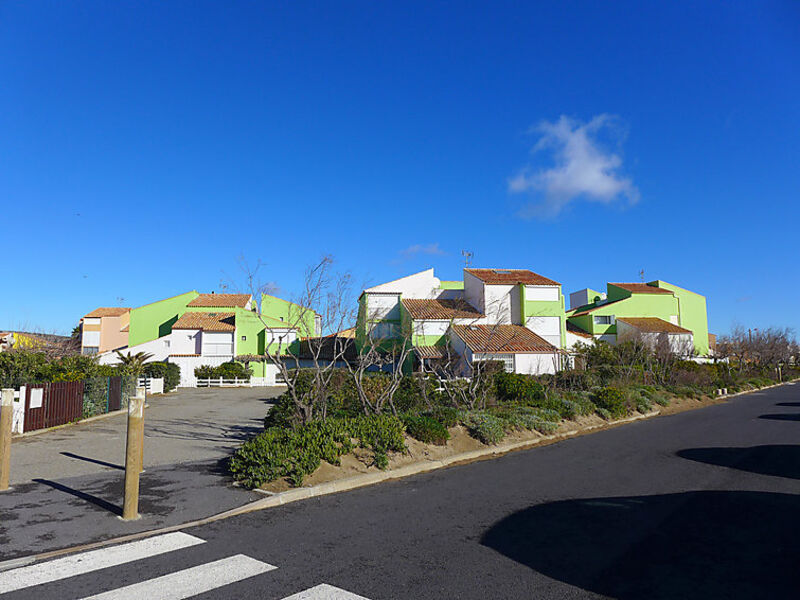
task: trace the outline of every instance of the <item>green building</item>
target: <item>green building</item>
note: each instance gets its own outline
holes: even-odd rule
[[[643,335],[663,334],[674,337],[691,335],[691,342],[697,355],[709,354],[709,338],[706,299],[701,295],[661,280],[656,280],[648,283],[607,283],[607,293],[601,293],[588,288],[570,294],[570,309],[566,314],[571,330],[589,335],[598,340],[616,343],[624,331],[633,334],[637,330]]]

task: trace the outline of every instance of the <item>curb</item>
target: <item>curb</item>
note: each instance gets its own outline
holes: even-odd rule
[[[497,457],[516,451],[534,447],[546,442],[561,441],[589,431],[612,427],[659,416],[661,411],[655,410],[646,414],[590,426],[563,433],[462,453],[441,459],[408,465],[391,471],[364,474],[305,488],[298,488],[279,493],[215,515],[177,525],[145,531],[100,541],[55,550],[0,562],[0,572],[57,557],[127,542],[208,524],[228,518],[279,506],[307,499],[356,489],[391,480],[395,480],[448,467]],[[766,387],[720,396],[713,399],[727,399],[776,387],[798,384],[800,380],[792,380]]]

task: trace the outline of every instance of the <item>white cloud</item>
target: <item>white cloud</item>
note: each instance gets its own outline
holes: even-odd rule
[[[599,139],[605,134],[619,146],[623,137],[617,119],[610,115],[602,114],[585,123],[563,116],[554,122],[543,121],[531,130],[540,136],[531,152],[551,151],[554,163],[552,167],[539,170],[526,167],[508,180],[508,188],[511,193],[530,193],[535,200],[527,205],[519,212],[525,218],[555,216],[571,202],[580,199],[610,204],[617,201],[637,202],[640,194],[631,179],[621,174],[622,160],[620,155],[604,148]]]
[[[415,244],[401,251],[400,254],[405,257],[409,257],[421,254],[432,255],[442,255],[447,254],[440,248],[438,243],[433,243],[429,244]]]

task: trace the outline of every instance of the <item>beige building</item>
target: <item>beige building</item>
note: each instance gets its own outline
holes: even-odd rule
[[[130,318],[130,308],[122,307],[99,307],[82,318],[82,337],[81,350],[82,354],[97,354],[127,347],[128,343],[128,333]]]

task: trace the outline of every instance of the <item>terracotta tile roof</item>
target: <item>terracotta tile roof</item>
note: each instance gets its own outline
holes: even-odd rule
[[[442,346],[419,346],[414,348],[414,351],[419,359],[444,359],[448,358],[448,351],[446,347]]]
[[[610,285],[624,289],[633,293],[662,294],[666,294],[673,295],[672,291],[666,289],[660,288],[644,283],[615,283],[609,282]]]
[[[643,333],[692,333],[692,331],[681,327],[663,319],[652,317],[619,317],[615,320],[619,322],[623,322],[637,329]]]
[[[173,357],[198,357],[202,355],[200,354],[171,354],[168,356]]]
[[[589,308],[583,309],[585,308],[571,309],[577,311],[570,314],[570,311],[567,311],[569,317],[584,316],[594,311],[604,307],[614,305],[626,299],[614,300],[616,301],[605,302]]]
[[[244,308],[251,297],[249,294],[243,294],[212,293],[208,294],[201,294],[186,305],[192,307],[240,307]]]
[[[131,309],[127,307],[99,307],[94,310],[88,314],[83,317],[85,318],[118,317],[130,311]]]
[[[452,329],[465,343],[473,352],[520,353],[545,353],[558,352],[557,348],[527,328],[517,325],[451,325]]]
[[[413,319],[430,319],[447,320],[461,318],[479,318],[485,316],[468,303],[461,299],[402,299],[401,302]]]
[[[556,286],[561,284],[553,280],[545,277],[526,269],[464,269],[464,271],[474,276],[487,284],[512,284],[545,285]]]
[[[234,313],[230,312],[221,312],[217,313],[205,312],[186,312],[173,324],[172,329],[197,329],[205,331],[218,332],[231,332],[235,330],[235,320]]]
[[[591,339],[594,337],[589,333],[580,328],[567,320],[566,327],[567,331],[573,334]]]

